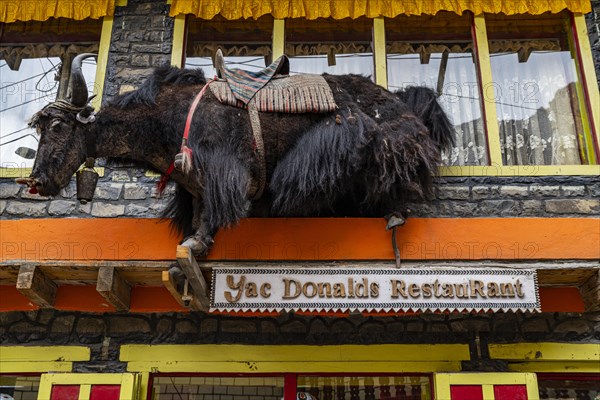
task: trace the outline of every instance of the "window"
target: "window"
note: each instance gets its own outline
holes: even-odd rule
[[[278,400],[295,398],[311,400],[358,400],[381,399],[426,400],[432,399],[431,375],[418,376],[376,375],[369,376],[351,375],[301,375],[291,374],[268,376],[245,375],[227,376],[194,376],[178,374],[178,375],[161,375],[153,377],[151,387],[151,400],[165,400],[186,398],[198,400],[226,399],[233,400]]]
[[[299,376],[297,383],[297,392],[309,393],[313,398],[318,400],[337,399],[360,400],[365,399],[394,399],[419,400],[432,399],[430,376]]]
[[[224,48],[227,64],[253,70],[268,65],[275,53],[285,52],[290,58],[291,73],[363,74],[394,92],[411,85],[424,85],[438,92],[440,102],[455,128],[456,146],[442,155],[441,175],[598,175],[598,107],[600,101],[593,77],[593,65],[588,40],[581,32],[586,28],[583,17],[566,11],[556,14],[474,14],[466,10],[461,16],[453,12],[440,11],[435,14],[408,15],[400,14],[392,18],[298,18],[274,19],[269,15],[247,20],[227,20],[218,16],[210,21],[188,18],[187,65],[206,68],[213,74],[211,57],[218,47]]]
[[[507,17],[499,15],[486,15],[491,65],[495,91],[495,99],[498,121],[503,165],[574,165],[590,163],[586,149],[591,146],[590,128],[585,115],[585,101],[569,33],[569,15],[564,13],[556,15],[529,16],[525,15]]]
[[[188,34],[187,38],[186,59],[185,66],[192,68],[202,68],[207,78],[212,78],[216,74],[213,65],[213,58],[218,49],[222,50],[227,66],[231,68],[238,68],[253,71],[258,71],[271,63],[271,38],[273,26],[273,19],[269,16],[262,17],[256,20],[240,20],[230,21],[218,16],[211,20],[189,19],[187,25]]]
[[[40,376],[5,374],[7,375],[0,375],[0,400],[28,400],[26,399],[36,400],[39,389],[40,381]]]
[[[71,60],[78,54],[88,52],[98,53],[102,22],[98,20],[71,21],[67,19],[59,18],[41,22],[17,22],[5,25],[1,35],[0,56],[0,148],[1,168],[31,168],[39,140],[33,130],[26,125],[33,114],[52,101],[67,96]],[[88,83],[90,95],[95,91],[95,81],[96,63],[91,57],[85,61],[82,69]]]
[[[388,89],[394,91],[410,86],[425,86],[435,90],[439,95],[439,101],[454,125],[456,145],[451,151],[443,155],[444,165],[485,165],[489,163],[487,149],[473,41],[471,37],[472,17],[467,13],[461,16],[448,12],[441,12],[433,16],[402,16],[385,20],[388,81]]]
[[[572,399],[581,400],[595,400],[600,398],[600,375],[596,374],[560,374],[538,374],[539,399],[544,400]]]
[[[286,40],[285,52],[290,58],[290,67],[291,73],[299,73],[360,74],[374,78],[374,72],[373,51],[371,41],[373,21],[362,17],[357,19],[349,19],[337,20],[321,18],[315,20],[297,19],[287,20],[285,32]]]
[[[194,376],[158,376],[153,379],[151,400],[175,399],[186,398],[200,400],[224,399],[237,400],[281,400],[284,396],[284,376],[278,376],[208,376],[204,377]]]

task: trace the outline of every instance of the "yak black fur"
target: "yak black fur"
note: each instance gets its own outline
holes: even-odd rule
[[[414,87],[392,94],[367,78],[357,75],[324,75],[324,78],[331,88],[338,108],[337,112],[320,114],[259,113],[264,138],[268,188],[258,206],[271,216],[383,216],[393,213],[403,214],[410,199],[427,196],[432,191],[432,178],[440,161],[440,152],[453,144],[453,128],[432,91],[422,87]],[[163,174],[179,150],[186,118],[192,100],[206,83],[202,71],[167,67],[157,69],[138,90],[120,96],[100,110],[93,124],[81,125],[66,111],[46,108],[36,115],[35,125],[42,134],[38,154],[31,178],[43,193],[51,195],[66,184],[74,171],[63,171],[52,163],[52,152],[61,151],[69,162],[69,168],[86,158],[85,136],[95,135],[96,155],[150,164]],[[258,208],[249,199],[250,188],[259,170],[247,111],[219,103],[208,90],[193,117],[189,145],[193,151],[194,170],[189,176],[177,171],[172,176],[177,183],[175,195],[164,213],[185,236],[194,233],[193,249],[198,253],[209,251],[216,229],[234,224]],[[53,121],[62,121],[58,129]]]

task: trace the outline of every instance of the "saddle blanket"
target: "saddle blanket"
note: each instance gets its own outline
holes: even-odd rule
[[[260,112],[308,113],[324,113],[336,111],[337,107],[330,87],[321,75],[311,74],[298,74],[300,75],[285,76],[279,75],[274,77],[259,90],[252,98]],[[221,103],[247,109],[247,104],[236,97],[226,80],[216,80],[209,85],[210,90]]]

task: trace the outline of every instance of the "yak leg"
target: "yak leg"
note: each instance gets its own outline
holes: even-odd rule
[[[250,202],[248,198],[248,191],[250,184],[250,173],[247,167],[233,154],[223,149],[213,149],[204,151],[197,155],[197,161],[203,168],[204,176],[204,185],[202,210],[200,214],[200,225],[192,236],[186,239],[182,245],[190,247],[196,256],[204,256],[209,252],[214,242],[214,236],[219,228],[234,225],[242,218],[247,216],[250,206]]]

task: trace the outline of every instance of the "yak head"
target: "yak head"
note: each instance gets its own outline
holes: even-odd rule
[[[32,117],[29,125],[36,130],[40,137],[39,145],[31,175],[27,178],[18,178],[16,183],[25,184],[30,188],[30,192],[46,196],[58,194],[61,189],[69,184],[73,175],[82,164],[88,156],[93,158],[93,154],[87,154],[90,150],[87,123],[94,120],[93,109],[88,105],[89,101],[86,83],[81,68],[82,60],[96,55],[87,53],[76,56],[72,63],[69,90],[71,94],[68,99],[60,99],[46,106]]]

